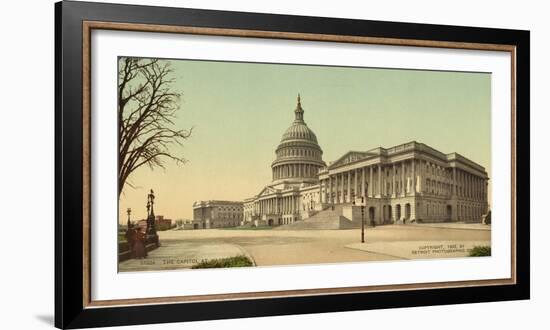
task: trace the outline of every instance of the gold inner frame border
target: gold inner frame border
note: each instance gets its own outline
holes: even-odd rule
[[[236,29],[210,28],[182,26],[92,21],[83,21],[82,62],[83,95],[82,99],[83,121],[83,219],[83,308],[95,308],[119,306],[218,301],[249,299],[272,298],[358,293],[446,288],[499,285],[516,285],[516,118],[516,45],[511,45],[406,39],[303,33]],[[108,300],[92,300],[91,294],[91,149],[91,34],[93,30],[112,30],[136,32],[171,33],[216,36],[260,38],[350,43],[385,45],[495,51],[509,52],[511,56],[511,186],[511,278],[498,279],[384,285],[308,289],[199,295]]]

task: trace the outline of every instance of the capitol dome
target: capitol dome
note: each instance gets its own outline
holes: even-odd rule
[[[299,121],[295,120],[291,126],[286,130],[282,137],[281,142],[293,140],[305,140],[310,142],[314,144],[318,144],[316,135],[305,123],[303,120]]]
[[[317,174],[320,168],[327,166],[322,159],[323,152],[318,143],[315,133],[308,127],[303,118],[304,111],[301,105],[300,95],[298,95],[296,110],[294,110],[295,118],[290,127],[284,132],[279,145],[276,150],[276,160],[272,163],[273,179],[274,182],[311,183],[315,183],[319,180]]]

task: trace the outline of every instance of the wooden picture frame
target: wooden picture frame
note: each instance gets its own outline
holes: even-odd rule
[[[530,48],[528,31],[310,17],[189,9],[62,1],[55,5],[56,126],[55,251],[56,260],[55,323],[58,328],[72,328],[139,324],[313,313],[525,299],[529,298],[530,279],[529,242],[529,179],[530,145],[529,138]],[[91,80],[91,33],[95,30],[107,30],[313,41],[495,51],[510,52],[512,60],[512,87],[511,157],[512,207],[511,277],[506,279],[492,279],[415,284],[387,285],[240,293],[94,301],[91,297],[91,166]]]

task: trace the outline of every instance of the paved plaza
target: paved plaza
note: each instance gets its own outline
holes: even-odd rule
[[[366,244],[360,244],[361,229],[337,230],[261,230],[237,229],[174,230],[159,232],[162,247],[150,252],[146,259],[125,261],[119,264],[119,271],[158,270],[167,270],[189,268],[200,261],[242,255],[246,255],[258,266],[329,263],[376,261],[410,259],[461,257],[467,256],[467,250],[475,245],[490,245],[491,235],[490,226],[461,224],[448,225],[385,225],[366,229]]]

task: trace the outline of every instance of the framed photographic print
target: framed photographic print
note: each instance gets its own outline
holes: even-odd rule
[[[56,5],[56,327],[71,328],[170,322],[524,299],[529,299],[529,31],[264,14],[62,1]]]

